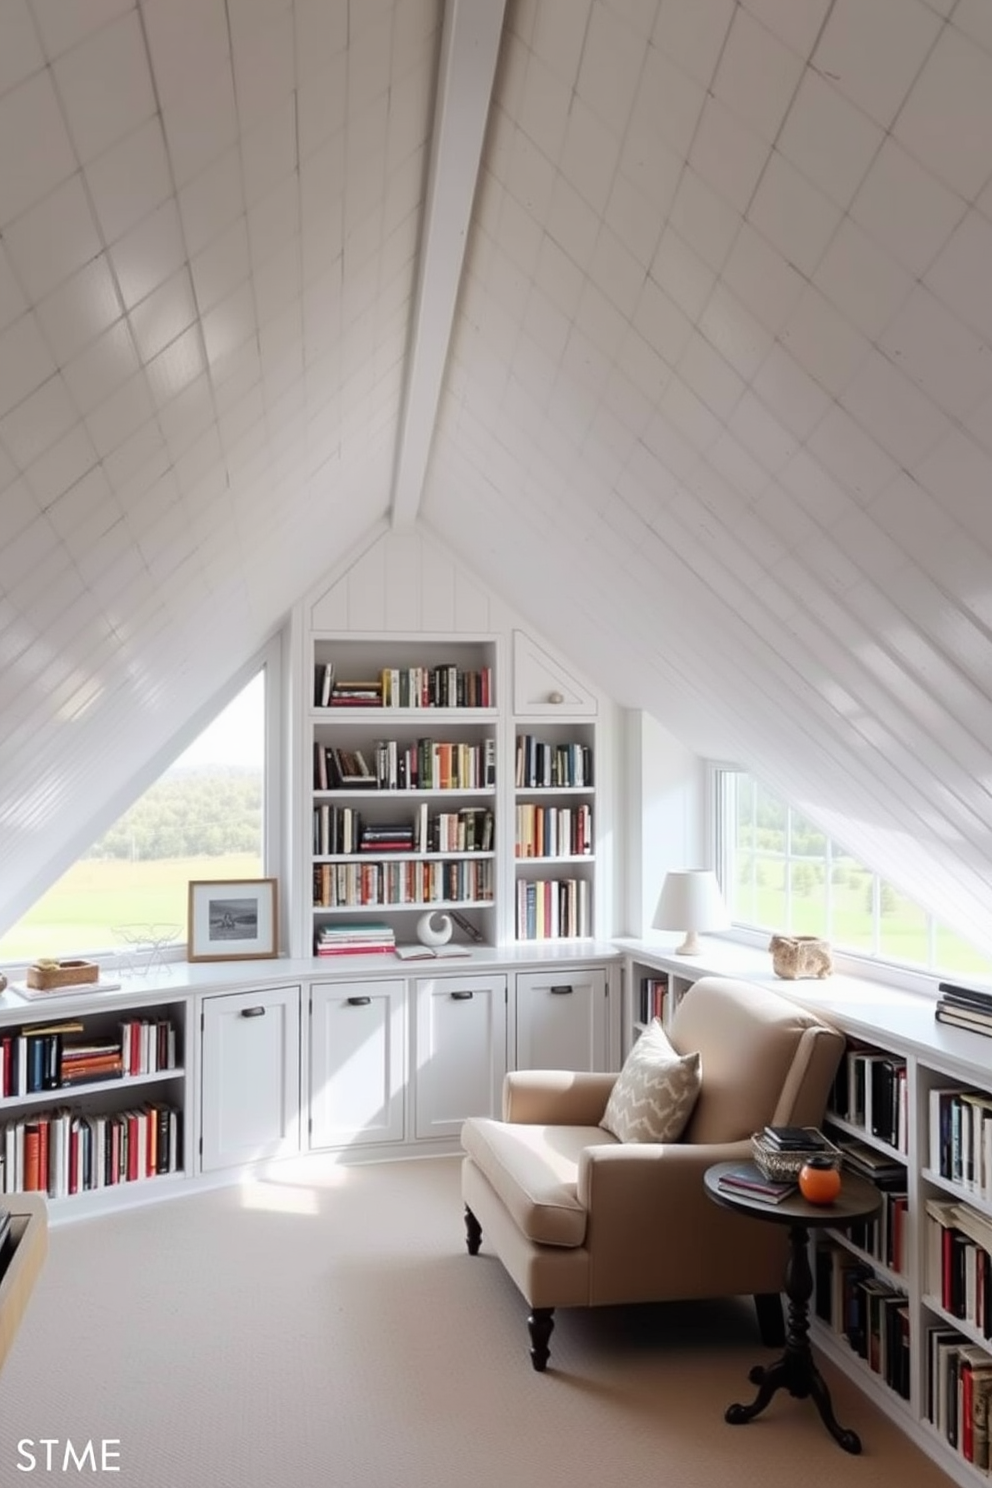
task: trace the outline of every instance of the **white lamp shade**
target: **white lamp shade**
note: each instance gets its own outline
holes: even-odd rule
[[[676,949],[679,954],[699,954],[698,936],[700,932],[714,931],[729,928],[729,916],[715,875],[710,869],[686,869],[667,872],[652,924],[655,929],[684,931],[687,937]]]

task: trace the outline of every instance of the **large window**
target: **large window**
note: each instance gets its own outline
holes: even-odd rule
[[[854,857],[752,776],[723,768],[716,772],[718,837],[721,880],[733,922],[749,929],[824,936],[835,949],[938,975],[973,974],[992,976],[992,958],[937,922],[926,911]]]
[[[23,962],[38,958],[113,952],[130,959],[150,938],[186,946],[188,880],[263,877],[266,671],[263,667],[181,756],[0,941],[0,963]]]

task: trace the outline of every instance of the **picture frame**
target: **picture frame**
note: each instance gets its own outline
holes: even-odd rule
[[[278,907],[277,880],[273,878],[257,879],[209,880],[190,881],[188,889],[188,928],[187,959],[191,962],[241,960],[275,958],[278,954]]]

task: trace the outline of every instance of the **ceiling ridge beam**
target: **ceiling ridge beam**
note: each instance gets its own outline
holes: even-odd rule
[[[491,100],[506,0],[446,0],[439,63],[430,162],[418,260],[418,273],[390,502],[392,526],[409,526],[417,519],[440,399]]]

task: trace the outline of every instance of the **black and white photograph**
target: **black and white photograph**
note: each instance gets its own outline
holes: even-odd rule
[[[191,881],[189,885],[188,961],[198,961],[272,958],[277,954],[277,888],[275,878],[225,881]]]

